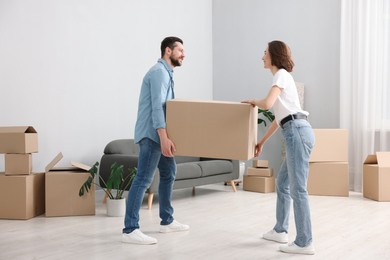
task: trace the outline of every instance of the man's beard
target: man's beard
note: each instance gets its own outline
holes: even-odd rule
[[[179,59],[173,59],[171,56],[170,59],[171,63],[174,67],[181,66],[181,62],[180,64]]]

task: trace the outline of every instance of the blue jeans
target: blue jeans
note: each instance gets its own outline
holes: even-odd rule
[[[160,176],[159,191],[158,189],[159,199],[159,209],[161,221],[161,225],[168,225],[174,220],[173,215],[173,209],[171,202],[173,186],[176,174],[176,163],[173,157],[165,157],[161,152],[161,148],[159,144],[146,137],[139,142],[139,153],[137,173],[134,179],[128,194],[123,233],[130,233],[134,230],[139,228],[139,211],[141,207],[145,193],[153,180],[156,168],[159,169]]]
[[[276,217],[277,222],[274,228],[277,233],[284,232],[288,233],[290,206],[292,197],[293,203],[294,215],[297,235],[294,243],[301,247],[309,245],[312,241],[312,234],[309,201],[307,190],[307,184],[309,161],[310,155],[315,142],[314,135],[311,126],[308,121],[301,119],[296,119],[288,122],[283,125],[282,130],[285,142],[286,153],[286,157],[282,164],[278,174],[276,186],[277,194]]]

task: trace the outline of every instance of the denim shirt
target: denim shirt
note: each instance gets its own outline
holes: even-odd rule
[[[166,101],[174,98],[173,83],[173,69],[163,59],[159,59],[157,63],[147,72],[143,79],[139,99],[137,119],[135,129],[134,141],[137,143],[144,138],[148,138],[160,144],[160,140],[157,131],[158,128],[166,128]]]

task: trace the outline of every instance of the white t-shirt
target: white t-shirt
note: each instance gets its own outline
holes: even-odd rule
[[[272,86],[276,86],[280,88],[281,92],[274,104],[273,109],[276,119],[279,125],[282,119],[291,114],[301,113],[306,115],[310,114],[306,111],[302,110],[299,100],[297,89],[293,78],[290,73],[283,69],[279,69],[275,74],[273,78],[273,82]]]

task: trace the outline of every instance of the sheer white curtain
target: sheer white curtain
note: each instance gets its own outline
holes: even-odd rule
[[[390,83],[389,79],[390,69],[390,0],[342,0],[341,19],[340,79],[340,126],[349,130],[350,152],[350,187],[357,192],[362,190],[362,167],[364,160],[368,154],[372,154],[378,151],[390,151]]]

